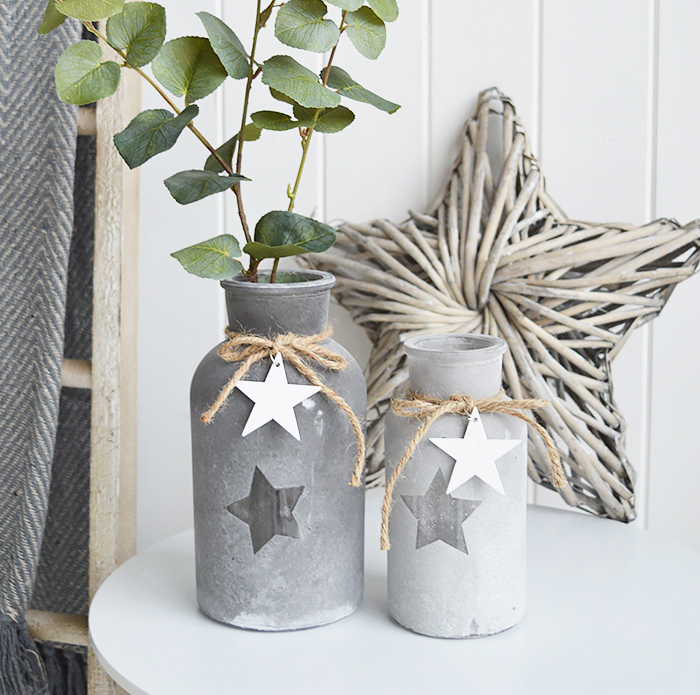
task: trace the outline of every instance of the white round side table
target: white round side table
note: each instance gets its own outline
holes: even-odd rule
[[[93,599],[89,617],[91,640],[101,663],[118,684],[134,695],[367,695],[538,694],[700,694],[700,554],[650,533],[615,522],[564,511],[531,507],[528,518],[528,608],[522,623],[499,635],[471,640],[440,640],[414,634],[393,623],[386,612],[385,556],[378,548],[380,495],[372,490],[368,496],[365,600],[359,612],[335,624],[296,632],[264,633],[245,631],[216,623],[198,611],[195,594],[193,534],[191,530],[169,538],[130,559],[108,578]]]

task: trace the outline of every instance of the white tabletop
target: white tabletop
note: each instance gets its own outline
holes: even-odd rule
[[[523,622],[503,634],[472,640],[440,640],[411,633],[392,622],[386,613],[385,556],[378,548],[379,498],[377,492],[369,492],[365,599],[361,610],[336,624],[297,632],[261,633],[241,630],[214,622],[197,610],[192,530],[173,536],[127,561],[101,586],[92,603],[89,619],[92,643],[103,666],[121,686],[134,695],[316,695],[394,695],[507,694],[569,695],[598,693],[674,695],[700,693],[700,554],[659,537],[616,522],[564,511],[531,508],[528,519],[528,608]]]

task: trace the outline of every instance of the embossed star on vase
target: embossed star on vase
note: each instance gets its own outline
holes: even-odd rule
[[[665,218],[639,226],[571,221],[547,194],[542,175],[511,101],[494,88],[480,94],[476,116],[465,124],[461,151],[436,202],[426,213],[410,212],[410,218],[399,225],[383,219],[362,225],[345,223],[339,227],[337,243],[329,253],[308,259],[313,266],[336,274],[335,296],[366,331],[373,344],[368,371],[368,482],[377,479],[384,459],[383,420],[394,394],[406,388],[407,372],[399,342],[409,336],[446,332],[491,334],[505,339],[509,349],[504,358],[504,383],[511,398],[546,398],[551,406],[537,414],[559,446],[570,483],[559,491],[568,504],[625,522],[634,519],[634,471],[624,450],[625,421],[612,400],[611,363],[633,330],[658,315],[677,283],[693,274],[700,259],[700,224],[695,221],[684,226]],[[538,483],[553,488],[547,454],[537,436],[529,437],[529,476]]]

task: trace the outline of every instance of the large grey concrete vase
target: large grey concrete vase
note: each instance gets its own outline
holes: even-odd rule
[[[527,425],[519,419],[500,413],[473,414],[475,420],[456,414],[443,415],[432,425],[407,464],[394,489],[394,505],[389,522],[388,593],[390,614],[397,622],[414,631],[435,637],[456,638],[485,636],[510,628],[522,618],[525,606]],[[500,389],[502,360],[507,345],[500,338],[470,334],[441,334],[408,339],[404,344],[411,390],[440,399],[463,393],[479,400],[496,395]],[[389,413],[386,424],[387,477],[391,475],[421,423],[417,418],[408,418]],[[478,427],[467,448],[463,441],[472,426]],[[473,461],[481,455],[490,462],[476,467]],[[462,475],[454,478],[457,465],[464,465]],[[477,431],[491,441],[484,443]],[[511,446],[507,453],[498,453]]]
[[[242,436],[254,408],[263,407],[236,388],[210,424],[202,424],[199,416],[209,408],[240,364],[226,362],[218,355],[218,346],[205,356],[195,373],[191,391],[197,592],[200,608],[212,618],[239,627],[261,630],[289,630],[326,624],[345,617],[359,607],[363,588],[364,490],[349,486],[357,448],[354,434],[346,415],[321,392],[306,398],[285,414],[296,421],[299,439],[273,419]],[[226,293],[229,327],[234,331],[273,337],[279,334],[315,335],[326,329],[333,276],[325,272],[304,270],[294,274],[291,282],[253,284],[240,277],[222,283]],[[365,414],[366,390],[362,372],[354,358],[334,340],[323,343],[345,357],[350,365],[345,371],[332,372],[311,361],[307,362],[326,384],[342,396],[361,419]],[[253,364],[244,382],[265,382],[274,368],[272,357]],[[308,381],[289,364],[283,364],[287,384],[309,386]],[[261,419],[276,412],[272,403]]]

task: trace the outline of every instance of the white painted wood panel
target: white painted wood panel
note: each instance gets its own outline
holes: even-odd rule
[[[650,157],[649,126],[650,2],[637,0],[594,0],[584,3],[566,3],[544,0],[542,7],[541,161],[548,191],[572,219],[606,222],[644,222],[648,211],[648,165]],[[647,464],[643,445],[647,418],[644,389],[644,334],[633,336],[617,358],[613,369],[616,400],[628,423],[627,453],[638,472],[640,486],[643,490]],[[561,507],[559,496],[538,488],[537,502]],[[644,507],[646,499],[638,494],[637,507]]]
[[[401,4],[399,20],[387,25],[387,43],[385,49],[376,61],[368,60],[359,54],[346,36],[342,37],[333,63],[346,70],[359,84],[402,107],[391,116],[369,105],[351,101],[344,102],[357,115],[354,123],[341,133],[325,136],[325,172],[326,219],[331,220],[340,219],[361,222],[377,218],[387,218],[398,222],[405,219],[409,208],[422,209],[426,206],[425,175],[425,154],[428,142],[425,127],[426,115],[422,106],[428,96],[426,92],[427,82],[424,78],[426,58],[423,42],[426,0],[414,0]]]
[[[498,2],[484,3],[473,0],[463,3],[435,1],[428,4],[429,33],[427,37],[429,53],[429,97],[428,154],[429,175],[426,182],[430,204],[447,179],[462,142],[462,128],[465,122],[474,115],[479,92],[495,86],[513,100],[519,117],[528,131],[533,149],[537,151],[537,124],[539,116],[539,40],[541,20],[539,1],[535,0],[502,0]],[[528,502],[536,502],[536,485],[528,482]]]
[[[700,280],[697,276],[678,286],[661,316],[654,323],[651,440],[649,527],[653,530],[678,540],[700,550],[700,508],[697,502],[697,492],[700,487],[700,456],[697,395],[700,391],[700,363],[697,346],[700,338]],[[674,216],[683,224],[700,216],[700,170],[700,143],[696,136],[700,98],[700,55],[697,49],[697,28],[700,22],[700,4],[678,0],[664,0],[660,3],[659,26],[657,209],[659,216]]]
[[[539,6],[537,0],[501,0],[487,3],[476,0],[460,3],[435,0],[431,7],[430,56],[430,197],[434,196],[447,179],[454,159],[461,145],[461,132],[463,123],[474,115],[479,91],[495,86],[513,100],[518,114],[532,138],[536,136],[538,105],[538,67]]]
[[[189,387],[192,374],[203,355],[215,344],[220,335],[219,289],[215,283],[187,275],[169,253],[217,234],[217,203],[213,197],[189,206],[180,206],[171,197],[161,181],[177,171],[201,166],[207,152],[189,131],[185,131],[174,149],[149,161],[142,167],[139,346],[139,397],[138,546],[143,548],[176,531],[192,525],[191,466],[189,420]],[[168,18],[168,39],[190,34],[202,34],[194,9],[216,10],[215,0],[200,0],[196,4],[179,0],[164,0]],[[201,114],[197,120],[200,130],[207,136],[216,134],[215,104],[213,97],[200,101]],[[164,108],[164,102],[149,85],[144,86],[142,108]]]
[[[342,133],[322,136],[325,146],[318,152],[324,174],[318,194],[319,211],[326,221],[348,220],[362,222],[377,218],[386,218],[398,222],[406,219],[408,209],[424,209],[427,203],[428,160],[429,44],[427,37],[429,0],[412,0],[400,4],[400,19],[387,25],[387,46],[376,62],[360,56],[346,36],[342,38],[334,62],[370,91],[401,105],[398,111],[390,115],[366,104],[346,100],[346,104],[355,114],[356,120]],[[331,307],[330,320],[334,326],[335,338],[350,349],[364,368],[367,363],[371,346],[363,330],[353,324],[349,314],[334,302]]]

